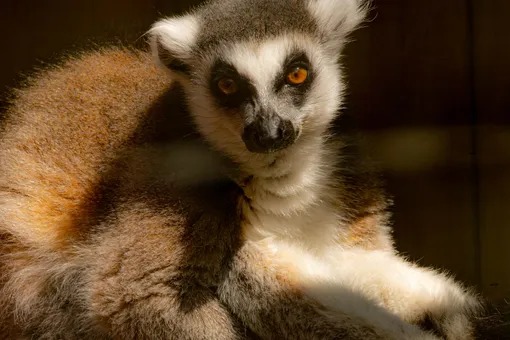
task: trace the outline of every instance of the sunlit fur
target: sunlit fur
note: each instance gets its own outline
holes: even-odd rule
[[[345,84],[341,71],[341,52],[350,32],[362,22],[368,4],[355,0],[214,0],[183,16],[161,19],[149,31],[151,54],[112,47],[76,57],[31,79],[27,87],[18,91],[8,110],[0,141],[0,334],[8,339],[290,339],[471,339],[479,302],[473,294],[445,274],[416,266],[399,256],[393,245],[388,210],[390,204],[368,162],[352,152],[351,137],[334,130],[331,125],[341,111]],[[260,102],[300,129],[295,143],[275,153],[259,154],[248,151],[241,137],[245,117],[239,112],[223,110],[212,97],[209,79],[211,65],[219,58],[233,65],[255,87]],[[296,50],[306,53],[313,71],[313,83],[300,106],[274,92],[274,78],[282,69],[284,60]]]

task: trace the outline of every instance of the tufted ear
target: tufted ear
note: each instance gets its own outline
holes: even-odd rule
[[[190,71],[189,61],[191,57],[192,50],[196,41],[199,29],[199,23],[198,18],[191,14],[183,16],[168,18],[157,21],[148,32],[150,39],[151,47],[153,56],[169,69],[174,72],[180,75],[188,75]]]
[[[307,6],[309,11],[323,33],[325,37],[327,45],[332,48],[335,52],[339,52],[346,38],[364,19],[368,10],[368,1],[364,0],[308,0]]]

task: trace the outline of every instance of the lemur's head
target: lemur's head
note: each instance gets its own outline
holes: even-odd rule
[[[342,83],[339,62],[340,53],[348,35],[364,17],[364,0],[216,0],[205,4],[186,15],[164,19],[157,22],[149,32],[154,55],[172,72],[174,77],[184,86],[191,111],[200,131],[212,144],[238,159],[247,159],[299,147],[300,141],[316,137],[324,132],[337,113],[341,104]]]

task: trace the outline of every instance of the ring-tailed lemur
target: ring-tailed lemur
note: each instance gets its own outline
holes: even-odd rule
[[[358,0],[220,0],[209,2],[182,16],[159,20],[149,32],[152,54],[113,47],[74,58],[31,79],[29,86],[16,92],[4,123],[0,145],[0,214],[1,259],[0,334],[10,339],[250,339],[473,339],[471,319],[480,306],[476,297],[445,275],[413,265],[395,254],[388,224],[387,202],[374,175],[359,158],[352,156],[348,139],[330,128],[341,107],[344,85],[338,60],[348,35],[363,19],[367,7]],[[151,64],[153,55],[164,68]],[[194,122],[185,124],[188,111]]]

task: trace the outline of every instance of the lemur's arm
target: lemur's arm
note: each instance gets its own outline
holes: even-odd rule
[[[387,324],[384,329],[365,319],[351,315],[347,313],[334,312],[325,308],[301,292],[298,287],[294,287],[289,280],[285,278],[285,273],[273,271],[270,264],[266,263],[263,255],[252,244],[247,243],[240,249],[231,265],[231,269],[219,289],[220,300],[227,305],[247,326],[264,339],[343,339],[347,340],[362,339],[368,340],[383,339],[423,339],[432,340],[437,338],[381,310],[380,321]],[[352,299],[364,299],[353,295]],[[364,300],[361,304],[372,303]]]

